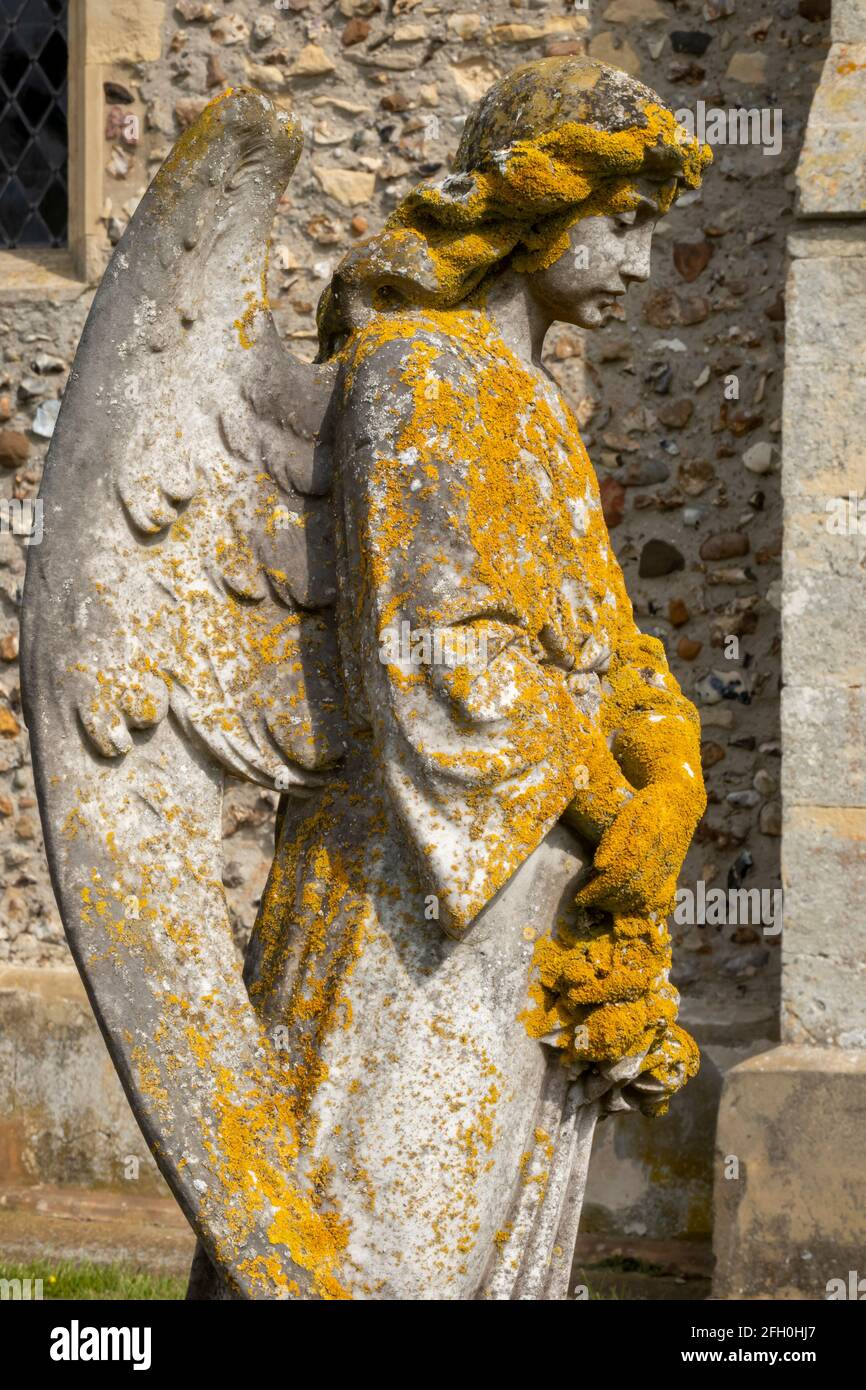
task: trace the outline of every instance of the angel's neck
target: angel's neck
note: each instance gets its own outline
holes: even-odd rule
[[[507,269],[489,288],[485,296],[484,308],[504,342],[517,356],[535,367],[541,367],[544,339],[554,318],[530,291],[526,276]]]

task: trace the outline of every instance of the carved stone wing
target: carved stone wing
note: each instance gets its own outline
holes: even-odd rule
[[[247,998],[234,957],[220,878],[220,808],[224,772],[304,795],[343,751],[331,624],[325,619],[334,594],[328,454],[320,439],[332,387],[331,369],[302,364],[283,350],[266,302],[267,241],[276,204],[300,154],[299,125],[255,92],[240,90],[217,99],[178,142],[131,220],[94,300],[63,402],[42,486],[44,539],[31,549],[24,596],[22,658],[25,703],[49,860],[67,934],[128,1095],[166,1176],[213,1257],[247,1296],[279,1296],[289,1278],[302,1285],[328,1279],[328,1240],[303,1264],[290,1235],[275,1243],[268,1235],[274,1210],[306,1211],[302,1180],[289,1193],[291,1128],[275,1060]],[[229,1140],[228,1112],[258,1138],[250,1155]]]
[[[283,350],[266,302],[266,243],[277,199],[298,158],[297,128],[255,93],[241,92],[216,100],[179,142],[146,196],[110,265],[90,313],[49,457],[42,493],[46,541],[31,567],[26,599],[32,638],[49,651],[50,681],[29,691],[40,702],[59,698],[72,704],[95,751],[109,758],[129,751],[133,731],[151,728],[171,710],[187,737],[197,740],[227,771],[268,785],[307,782],[304,771],[325,765],[341,753],[326,631],[316,613],[334,600],[334,579],[327,451],[316,444],[331,386],[331,371],[299,362]]]

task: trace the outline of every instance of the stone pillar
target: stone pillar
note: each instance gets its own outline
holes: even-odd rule
[[[718,1121],[715,1184],[716,1296],[824,1299],[843,1286],[853,1289],[866,1273],[866,651],[866,28],[866,0],[833,0],[831,46],[812,108],[797,172],[799,225],[790,240],[783,424],[784,559],[783,564],[783,881],[785,896],[780,1045],[734,1068],[726,1078]]]

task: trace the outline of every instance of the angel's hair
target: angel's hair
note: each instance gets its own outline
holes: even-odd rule
[[[660,209],[666,213],[682,187],[697,188],[712,156],[709,148],[691,138],[653,91],[623,72],[583,56],[539,60],[517,69],[493,85],[467,118],[451,175],[436,183],[416,185],[392,213],[381,232],[345,255],[319,305],[320,361],[332,357],[353,330],[364,325],[373,315],[413,304],[446,310],[462,302],[497,267],[530,272],[553,264],[567,248],[569,227],[583,217],[627,211],[638,204],[637,178],[656,182]]]

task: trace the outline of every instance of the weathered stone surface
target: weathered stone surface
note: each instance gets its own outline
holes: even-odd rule
[[[832,27],[831,31],[833,43],[852,43],[866,40],[866,21],[861,0],[832,0],[831,11]],[[826,0],[816,0],[816,3],[823,3],[826,9]]]
[[[733,713],[729,707],[724,707],[715,703],[703,705],[700,712],[701,723],[703,728],[713,728],[732,729],[734,722]]]
[[[788,504],[784,554],[783,665],[785,679],[792,684],[808,682],[817,685],[858,686],[866,683],[866,653],[863,642],[862,587],[863,564],[866,559],[866,533],[861,534],[857,493],[836,498],[797,496]],[[822,653],[820,663],[814,662],[815,651]]]
[[[800,248],[815,253],[796,258],[791,268],[786,299],[788,307],[784,428],[786,445],[783,463],[783,489],[788,497],[799,493],[828,498],[866,491],[866,457],[860,444],[866,424],[866,393],[861,369],[866,343],[863,320],[855,311],[856,297],[866,293],[866,257],[862,256],[863,242],[855,238],[842,248],[835,237],[826,241],[800,243]]]
[[[715,470],[709,460],[695,459],[681,462],[678,468],[678,482],[683,492],[690,496],[700,496],[711,486],[716,479]]]
[[[226,86],[228,80],[228,75],[225,70],[218,54],[214,52],[208,55],[206,74],[206,83],[209,88]]]
[[[123,1188],[138,1193],[163,1193],[167,1190],[128,1105],[76,971],[70,967],[52,969],[0,966],[0,1106],[4,1118],[0,1162],[0,1184],[51,1184]]]
[[[726,670],[711,670],[696,680],[694,689],[703,704],[712,705],[725,700],[732,700],[742,703],[748,703],[751,697],[750,682],[748,676],[734,668]]]
[[[613,1116],[598,1130],[587,1185],[584,1228],[589,1231],[609,1231],[613,1222],[617,1229],[651,1239],[664,1237],[674,1230],[691,1239],[712,1234],[712,1198],[715,1167],[713,1143],[716,1117],[725,1077],[731,1068],[769,1045],[770,1019],[743,1009],[742,1029],[735,1042],[730,1039],[723,1020],[713,1010],[701,1011],[699,1005],[686,1023],[698,1039],[702,1056],[701,1071],[686,1093],[690,1106],[672,1107],[664,1133],[644,1117],[631,1115]],[[647,1171],[646,1154],[654,1154],[653,1172]]]
[[[369,21],[356,17],[348,22],[341,34],[341,44],[347,48],[364,41],[369,37],[371,30],[371,25]]]
[[[825,498],[847,496],[849,489],[862,495],[866,487],[866,459],[859,445],[860,431],[866,423],[866,407],[863,402],[863,379],[855,368],[856,358],[848,365],[842,363],[820,365],[811,360],[801,360],[792,352],[786,372],[792,394],[797,393],[801,408],[796,412],[797,432],[789,429],[786,435],[786,452],[783,461],[783,490],[786,495],[806,494]],[[793,423],[793,411],[786,402],[786,421]]]
[[[648,297],[644,303],[643,315],[646,322],[655,327],[665,329],[680,325],[690,326],[702,322],[710,315],[710,302],[703,296],[696,294],[678,294],[670,290],[662,290]]]
[[[701,749],[701,755],[702,767],[707,770],[718,763],[724,760],[726,756],[726,751],[724,747],[718,743],[711,740],[702,742]]]
[[[668,617],[673,627],[681,627],[689,621],[690,615],[688,608],[681,598],[675,598],[670,601],[668,609]]]
[[[856,254],[844,256],[814,254],[796,259],[792,265],[786,292],[787,316],[786,344],[792,362],[819,368],[828,366],[828,349],[837,353],[832,362],[835,368],[862,361],[862,353],[866,345],[866,324],[858,310],[859,298],[866,283],[866,263]],[[829,242],[827,250],[835,250],[834,242]]]
[[[189,23],[202,22],[210,22],[217,18],[217,11],[214,5],[203,0],[176,0],[174,9],[181,19]]]
[[[823,1300],[848,1280],[848,1271],[862,1267],[862,1251],[866,1242],[866,1158],[861,1138],[866,1118],[866,1052],[805,1046],[783,1046],[764,1052],[734,1067],[725,1077],[718,1119],[715,1166],[714,1249],[716,1260],[714,1296],[723,1299]]]
[[[182,98],[175,103],[174,111],[177,122],[181,129],[186,129],[197,119],[208,103],[209,98],[204,97],[200,98]]]
[[[245,73],[248,81],[258,89],[264,91],[275,94],[285,91],[289,84],[289,77],[286,70],[275,64],[271,64],[251,62],[247,60],[245,64]]]
[[[227,14],[219,17],[211,29],[211,36],[217,43],[228,46],[245,42],[249,36],[249,29],[243,18],[237,14]]]
[[[162,50],[162,28],[166,8],[164,0],[90,0],[86,30],[85,47],[87,61],[97,64],[152,62],[160,57]]]
[[[645,458],[638,460],[632,461],[618,471],[617,478],[624,488],[653,486],[667,481],[671,470],[663,460]]]
[[[673,31],[670,36],[672,49],[676,52],[700,57],[704,54],[712,41],[713,35],[700,31],[690,30]]]
[[[428,36],[429,30],[425,24],[408,22],[395,26],[391,40],[395,44],[412,44],[420,42]]]
[[[862,736],[866,724],[866,688],[858,686],[789,684],[782,691],[782,724],[786,753],[783,763],[783,795],[788,805],[866,806],[866,747]],[[862,664],[864,654],[860,650],[855,657]],[[801,682],[806,673],[798,672]]]
[[[861,215],[866,207],[866,136],[862,117],[866,95],[866,42],[833,43],[830,50],[815,100],[811,107],[804,145],[796,171],[800,210],[804,216]]]
[[[863,1007],[862,965],[866,948],[866,923],[862,909],[862,885],[866,864],[866,808],[802,805],[784,806],[782,851],[785,892],[785,928],[783,936],[783,1037],[793,1042],[866,1047]]]
[[[521,45],[535,43],[542,39],[579,33],[588,28],[588,21],[584,14],[564,17],[553,17],[540,23],[529,23],[513,22],[494,26],[491,32],[495,43],[505,45]]]
[[[0,737],[7,738],[13,738],[20,733],[20,726],[16,717],[12,711],[4,706],[0,706]]]
[[[473,12],[460,12],[448,16],[446,26],[449,33],[454,35],[460,39],[466,41],[476,36],[483,27],[484,19],[480,14]]]
[[[762,807],[759,819],[759,829],[762,834],[769,836],[781,836],[783,827],[782,808],[780,801],[769,801]]]
[[[785,929],[783,945],[783,1036],[785,1040],[824,1044],[829,1069],[846,1056],[840,1049],[866,1047],[866,1027],[863,1023],[863,953],[866,949],[862,904],[866,867],[866,781],[863,622],[862,566],[866,542],[860,533],[858,495],[866,473],[858,440],[866,407],[860,364],[864,326],[850,299],[866,285],[866,246],[858,227],[810,229],[791,238],[794,257],[785,294],[790,347],[785,364],[783,487],[789,501],[784,546],[783,613],[785,684],[783,695],[783,869],[785,885]],[[801,210],[814,215],[862,210],[862,152],[857,152],[861,132],[844,128],[863,104],[863,90],[843,48],[833,47],[827,60],[798,169]],[[778,802],[766,804],[759,827],[766,834],[778,834]],[[859,1102],[853,1077],[844,1089],[848,1111]]]

